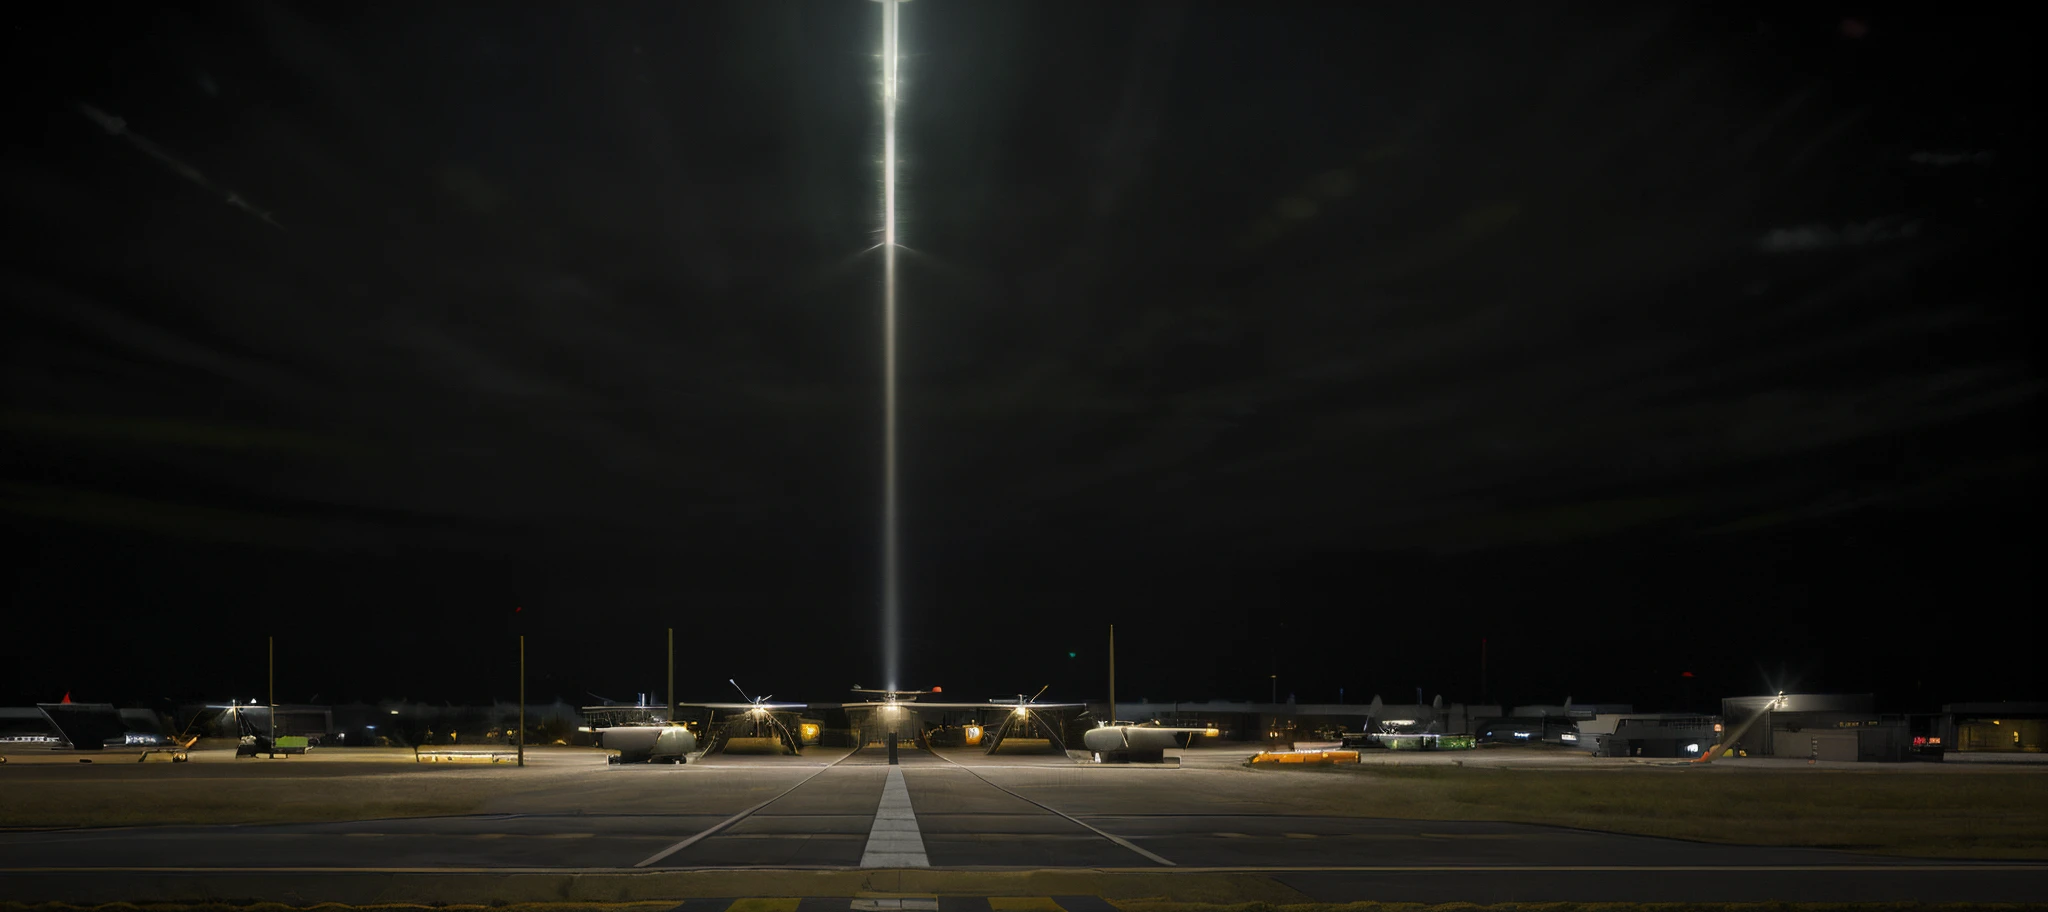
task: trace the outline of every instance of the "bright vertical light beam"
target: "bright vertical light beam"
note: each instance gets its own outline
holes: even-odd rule
[[[883,89],[883,241],[885,276],[884,306],[885,414],[883,518],[883,650],[887,690],[899,690],[900,596],[900,572],[897,456],[896,302],[896,131],[899,0],[880,0],[883,12],[881,61]]]

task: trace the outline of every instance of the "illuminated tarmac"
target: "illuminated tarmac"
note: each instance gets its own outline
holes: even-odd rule
[[[453,875],[504,873],[617,875],[736,869],[859,870],[918,847],[934,872],[1077,870],[1112,877],[1232,873],[1311,899],[1410,901],[2030,901],[2048,894],[2048,864],[1932,863],[1818,850],[1715,845],[1518,824],[1341,817],[1317,805],[1310,780],[1243,771],[1244,750],[1190,751],[1182,768],[1092,767],[1052,754],[987,757],[977,751],[901,752],[900,774],[911,813],[877,818],[891,770],[882,751],[809,750],[803,757],[714,757],[683,766],[608,765],[593,751],[536,751],[527,770],[490,765],[427,774],[515,783],[473,815],[256,826],[168,826],[0,831],[0,876],[10,897],[106,901],[152,875],[238,877],[273,872],[313,879],[382,872]],[[206,757],[176,767],[178,779],[223,785],[223,801],[238,776],[287,777],[309,784],[373,772],[406,775],[420,766],[396,754],[327,763],[305,759],[224,763]],[[148,777],[162,768],[130,761],[125,766],[51,770],[38,775]],[[892,834],[889,853],[869,852],[876,834]],[[33,787],[28,779],[5,774],[0,788]]]

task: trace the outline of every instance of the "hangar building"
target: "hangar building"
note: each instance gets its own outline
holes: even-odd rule
[[[1873,694],[1787,694],[1775,696],[1732,697],[1722,700],[1728,737],[1736,739],[1727,746],[1731,755],[1740,752],[1752,756],[1843,761],[1907,759],[1910,743],[1907,717],[1877,714]]]
[[[1955,752],[2039,753],[2048,750],[2048,703],[1993,702],[1989,703],[1962,703],[1945,705],[1932,734],[1941,739],[1938,743]]]

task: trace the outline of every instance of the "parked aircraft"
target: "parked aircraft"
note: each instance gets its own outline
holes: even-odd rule
[[[773,703],[771,694],[758,697],[751,696],[732,678],[729,682],[746,702],[706,703],[683,703],[677,705],[705,709],[713,711],[712,724],[719,727],[717,712],[730,714],[713,736],[715,740],[707,750],[734,746],[737,741],[772,751],[778,745],[789,754],[801,753],[803,738],[789,727],[783,716],[807,708],[806,703]]]
[[[878,695],[881,699],[843,705],[848,710],[870,710],[889,715],[921,710],[946,711],[1003,711],[1005,716],[983,738],[985,752],[994,753],[1008,738],[1040,736],[1048,740],[1056,750],[1065,751],[1066,747],[1058,728],[1041,717],[1042,712],[1085,708],[1083,703],[1044,703],[1038,702],[1050,685],[1043,686],[1036,694],[1026,696],[1021,692],[1009,698],[998,697],[982,702],[940,702],[920,699],[927,695],[942,693],[942,688],[935,687],[928,691],[897,691],[861,688],[857,684],[853,689],[857,693]]]

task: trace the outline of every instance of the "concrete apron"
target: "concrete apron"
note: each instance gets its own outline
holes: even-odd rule
[[[0,873],[0,895],[22,903],[199,902],[278,902],[298,906],[327,902],[354,905],[393,903],[497,904],[674,902],[702,897],[833,897],[872,893],[998,896],[1091,895],[1114,899],[1150,898],[1193,903],[1304,903],[1312,898],[1267,876],[1251,873],[1070,870],[1002,871],[907,868],[863,870],[771,869],[668,871],[382,871],[291,870],[197,871],[121,870],[36,872],[17,870]]]

